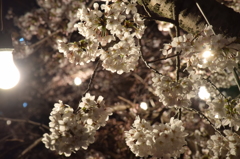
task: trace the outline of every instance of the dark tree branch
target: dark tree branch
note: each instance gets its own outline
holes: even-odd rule
[[[173,6],[177,6],[179,1],[181,1],[181,7],[179,11],[179,24],[181,28],[187,31],[192,33],[196,33],[202,31],[205,27],[207,23],[206,22],[203,16],[197,7],[194,0],[149,0],[138,0],[139,4],[145,4],[148,8],[150,10],[156,13],[161,17],[170,18],[168,19],[173,19],[173,15],[172,8]],[[198,5],[199,5],[207,18],[209,22],[213,27],[213,29],[217,34],[221,33],[227,36],[240,36],[240,29],[239,31],[240,23],[240,14],[235,12],[234,10],[223,5],[214,0],[197,0]]]
[[[147,61],[148,64],[160,61],[165,60],[170,58],[175,57],[181,54],[179,53],[172,55],[167,57],[155,60],[149,61]]]
[[[36,125],[40,127],[42,127],[49,130],[49,127],[43,124],[29,120],[21,119],[16,119],[10,118],[0,117],[0,120],[8,121],[9,120],[15,122],[23,122],[31,124]]]
[[[43,137],[39,138],[36,140],[23,151],[18,157],[19,158],[20,158],[26,154],[26,153],[30,151],[42,141],[42,138]]]
[[[158,75],[162,75],[160,72],[150,66],[144,58],[143,55],[143,51],[141,43],[141,40],[138,40],[139,46],[140,44],[140,50],[141,48],[140,52],[140,56],[142,60],[146,66],[148,68],[155,73],[160,74]]]
[[[98,61],[96,65],[93,73],[88,84],[88,86],[84,93],[83,92],[82,97],[84,97],[89,90],[90,90],[91,86],[96,74],[98,68],[100,63],[100,59],[98,59]]]
[[[193,112],[197,113],[200,117],[207,120],[214,130],[222,136],[225,137],[223,133],[218,130],[215,126],[210,120],[210,119],[201,112],[193,108],[183,107],[181,108],[183,108],[192,112]]]

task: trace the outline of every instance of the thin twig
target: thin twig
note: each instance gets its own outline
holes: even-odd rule
[[[0,143],[7,139],[8,138],[12,136],[10,135],[8,135],[6,136],[1,139],[0,138]]]
[[[237,72],[238,72],[237,68],[235,67],[234,66],[233,71],[234,77],[237,84],[239,91],[240,89],[240,80]]]
[[[148,15],[150,17],[151,17],[151,13],[150,15],[147,5],[144,0],[142,0],[142,2],[144,9]]]
[[[123,97],[119,96],[118,97],[119,99],[127,103],[133,107],[135,106],[135,104],[129,100]]]
[[[156,117],[152,120],[151,125],[152,125],[157,122],[159,121],[161,124],[161,120],[160,119],[163,113],[169,109],[170,108],[163,107],[161,111],[159,112],[157,117]]]
[[[99,58],[98,61],[96,65],[93,73],[88,84],[88,86],[84,93],[83,92],[82,96],[83,98],[90,89],[95,76],[98,68],[101,60]]]
[[[182,113],[182,109],[180,108],[178,108],[178,119],[181,120]]]
[[[44,38],[33,44],[28,47],[33,48],[41,44],[47,40],[51,37],[60,32],[62,30],[59,30],[55,32]]]
[[[138,75],[134,73],[133,76],[143,84],[148,90],[150,92],[153,94],[155,94],[153,88],[148,86],[147,82],[146,82]]]
[[[178,81],[179,80],[180,66],[180,56],[179,54],[176,58],[176,80]]]
[[[98,61],[96,65],[93,73],[88,84],[88,86],[84,93],[82,94],[82,98],[86,95],[87,91],[88,93],[90,89],[93,81],[95,77],[96,73],[100,63],[100,59],[98,57]],[[78,109],[75,109],[74,113],[76,113],[82,108],[78,107],[76,108]],[[79,103],[81,103],[82,99],[80,99]]]
[[[142,60],[146,66],[148,68],[155,73],[160,74],[158,75],[162,75],[160,72],[150,66],[147,61],[146,62],[143,56],[143,51],[142,47],[141,40],[138,40],[138,42],[140,46],[140,56]]]
[[[179,21],[179,13],[176,7],[173,7],[173,11],[174,19],[176,22],[175,28],[176,32],[176,37],[180,36],[180,32]],[[180,66],[181,60],[180,62],[180,57],[181,51],[180,54],[176,53],[177,54],[178,54],[176,58],[176,79],[178,82],[179,78]]]
[[[181,108],[183,108],[190,111],[197,113],[200,117],[206,119],[215,131],[221,135],[221,136],[225,137],[223,133],[218,130],[215,126],[210,120],[210,119],[201,112],[193,108],[183,107]]]
[[[29,120],[19,119],[14,119],[10,118],[0,117],[0,120],[8,121],[9,120],[15,122],[20,122],[27,123],[39,126],[49,130],[49,127],[43,124]]]
[[[202,78],[205,80],[209,83],[210,83],[212,87],[218,91],[222,96],[222,98],[223,96],[226,100],[227,98],[217,87],[214,83],[213,84],[211,80],[207,78],[208,79]]]
[[[149,61],[147,61],[148,64],[160,61],[165,60],[170,58],[175,57],[181,54],[179,53],[169,56],[167,56],[167,57],[155,60]]]
[[[18,157],[19,158],[26,154],[28,152],[40,143],[42,139],[42,137],[36,140],[22,152]]]

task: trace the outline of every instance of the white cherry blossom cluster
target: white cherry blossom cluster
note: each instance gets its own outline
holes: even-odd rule
[[[78,19],[76,15],[77,13],[77,9],[83,6],[83,1],[75,0],[37,0],[38,5],[42,8],[43,8],[46,13],[47,11],[48,16],[46,20],[46,21],[50,28],[54,30],[59,28],[63,23],[62,18],[63,20],[63,17],[68,20],[67,26],[65,28],[65,26],[61,29],[66,29],[67,32],[71,32],[74,30],[73,26]]]
[[[176,81],[171,78],[167,76],[162,76],[157,74],[156,73],[152,79],[153,83],[153,88],[154,86],[155,90],[156,95],[160,98],[159,101],[161,102],[166,106],[170,107],[175,106],[182,106],[187,107],[191,105],[191,103],[190,98],[192,97],[191,93],[193,88],[192,87],[193,83],[187,78],[182,78],[178,81]]]
[[[179,157],[181,153],[185,152],[184,151],[184,147],[182,146],[186,145],[185,137],[188,135],[184,130],[186,129],[182,126],[182,121],[177,119],[171,118],[169,123],[163,124],[156,124],[152,126],[151,126],[149,122],[148,122],[143,119],[141,120],[139,116],[137,116],[133,124],[133,128],[128,131],[125,132],[126,141],[127,145],[128,145],[133,153],[137,156],[143,157],[147,157],[150,155],[153,157],[163,158],[165,159],[169,159],[173,157]]]
[[[44,143],[47,148],[53,151],[57,151],[61,155],[63,154],[68,157],[73,152],[77,151],[82,148],[83,149],[88,149],[89,144],[93,143],[95,139],[94,136],[96,132],[101,126],[105,126],[107,120],[109,115],[111,115],[111,112],[105,108],[103,100],[101,96],[95,101],[95,96],[91,96],[88,92],[85,97],[82,98],[82,102],[79,105],[78,111],[74,112],[73,108],[65,104],[60,101],[54,105],[54,107],[50,115],[50,121],[49,125],[50,129],[50,134],[46,133],[43,136],[42,142]]]
[[[227,38],[223,36],[225,35],[219,34],[215,35],[212,30],[212,26],[208,26],[202,33],[195,36],[191,34],[189,34],[173,38],[173,40],[171,43],[164,46],[163,53],[165,55],[169,54],[175,51],[180,52],[183,56],[188,62],[188,66],[196,68],[207,68],[213,72],[217,72],[218,70],[222,70],[227,69],[231,70],[233,66],[237,66],[237,62],[239,62],[239,54],[235,50],[240,50],[239,46],[234,45],[235,38]]]
[[[78,19],[76,15],[77,11],[77,9],[81,7],[83,3],[84,2],[82,2],[78,0],[64,0],[66,1],[58,0],[37,0],[38,5],[42,8],[34,10],[30,12],[29,12],[22,16],[14,19],[14,24],[20,28],[21,28],[21,34],[25,39],[29,40],[33,37],[31,36],[36,36],[40,39],[49,35],[59,29],[62,29],[67,32],[72,32],[74,29],[73,25]],[[63,18],[67,19],[66,23],[62,20]]]
[[[28,40],[30,40],[31,39],[33,35],[37,35],[39,39],[40,38],[43,38],[46,33],[46,31],[43,26],[46,22],[44,20],[42,15],[44,10],[42,9],[38,9],[33,12],[29,12],[22,16],[14,20],[15,25],[17,25],[20,29],[21,27],[21,35]]]
[[[133,70],[134,70],[135,67],[139,58],[139,54],[140,48],[139,46],[135,46],[133,40],[135,39],[131,38],[130,39],[124,40],[122,40],[116,44],[112,47],[109,47],[107,51],[102,50],[101,60],[103,60],[103,64],[102,64],[105,69],[110,71],[113,72],[118,72],[116,73],[121,74],[124,72],[129,72]]]
[[[240,4],[239,0],[223,0],[223,3],[224,1],[226,5],[231,8],[236,12],[240,12]]]
[[[97,3],[93,4],[94,9],[92,10],[88,8],[84,8],[79,9],[78,14],[79,19],[80,17],[80,22],[75,25],[81,35],[83,35],[87,39],[100,42],[101,45],[104,46],[117,38],[121,40],[127,35],[124,33],[132,33],[126,36],[131,36],[133,37],[135,36],[140,39],[145,29],[144,21],[137,12],[136,3],[130,2],[130,3],[126,0],[122,1],[117,1],[109,5],[109,1],[106,1],[106,4],[101,4],[101,6]]]
[[[216,133],[216,134],[211,136],[209,141],[207,142],[209,150],[211,150],[212,151],[214,156],[211,158],[216,159],[220,159],[218,158],[225,159],[238,159],[240,155],[240,137],[238,134],[234,133],[230,130],[225,130],[223,131],[226,136],[227,137],[223,137],[222,135]]]
[[[93,8],[95,9],[83,8],[85,7],[80,8],[77,15],[81,21],[74,26],[78,29],[79,34],[83,35],[92,45],[97,46],[93,48],[89,46],[91,53],[87,53],[83,51],[80,54],[87,59],[92,59],[97,55],[101,55],[101,59],[103,62],[103,67],[107,70],[121,74],[124,72],[129,72],[135,68],[137,64],[139,57],[139,53],[140,49],[135,42],[135,38],[140,39],[144,33],[145,27],[143,20],[137,12],[136,1],[129,2],[126,0],[122,1],[108,1],[104,4],[99,5],[98,3],[94,3]],[[68,49],[62,49],[63,44],[60,40],[59,45],[60,52],[63,52],[66,57],[71,57],[69,60],[79,58],[73,56],[79,56],[79,53],[74,54]],[[76,48],[76,50],[81,50],[82,48]],[[75,64],[80,64],[77,60]],[[90,54],[94,52],[94,56]],[[95,54],[97,52],[100,54]],[[89,58],[86,57],[90,56]]]
[[[59,52],[63,53],[65,57],[69,58],[69,62],[77,64],[84,65],[85,63],[89,63],[90,61],[94,61],[100,54],[99,50],[98,49],[98,43],[96,42],[85,39],[86,40],[80,40],[79,42],[69,43],[65,43],[61,40],[58,41],[58,46]]]
[[[215,124],[217,128],[221,127],[222,126],[227,126],[234,127],[235,130],[238,131],[240,126],[240,106],[239,99],[234,99],[228,98],[226,99],[222,97],[222,98],[218,96],[214,100],[210,101],[206,101],[209,106],[209,113],[210,117],[215,118]]]

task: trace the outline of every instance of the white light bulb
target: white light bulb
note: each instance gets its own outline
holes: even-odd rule
[[[75,85],[77,85],[77,86],[81,84],[82,82],[82,80],[78,77],[77,76],[74,80]]]
[[[13,49],[0,49],[0,88],[3,89],[8,89],[12,88],[17,85],[20,79],[20,73],[15,64],[14,63],[12,53]]]
[[[146,102],[142,102],[141,101],[140,106],[143,110],[147,110],[148,108],[148,104]]]

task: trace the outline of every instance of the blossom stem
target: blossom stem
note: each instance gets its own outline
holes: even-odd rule
[[[182,109],[180,107],[178,110],[178,119],[181,120],[182,113]]]
[[[93,73],[88,84],[88,86],[84,93],[82,95],[83,98],[90,89],[95,76],[100,63],[100,59],[98,59],[98,61],[96,65]]]
[[[149,63],[147,64],[152,63],[164,60],[174,57],[178,56],[179,55],[181,54],[179,53],[172,55],[167,57],[155,60],[149,61],[146,62]]]
[[[147,3],[143,0],[142,3],[144,5],[142,5],[144,9],[148,15],[150,17],[151,17],[151,13],[150,15],[149,10],[147,7]]]
[[[42,141],[42,137],[40,138],[39,138],[36,140],[29,146],[20,154],[18,158],[20,158],[24,155],[31,150],[36,146]]]
[[[60,32],[62,30],[57,30],[59,31],[56,31],[48,36],[33,44],[28,47],[33,48],[41,44],[47,40],[51,37]]]
[[[209,83],[210,83],[212,87],[218,91],[221,95],[223,97],[226,99],[228,98],[217,88],[217,86],[213,83],[212,82],[210,79],[207,78],[207,79],[202,78],[205,80]]]
[[[150,66],[146,60],[144,59],[143,55],[143,51],[141,43],[141,40],[138,40],[138,42],[140,46],[140,56],[142,60],[146,66],[148,68],[155,73],[160,74],[158,75],[162,75],[160,72]]]
[[[156,117],[152,120],[151,125],[152,125],[157,122],[161,123],[161,118],[160,120],[161,117],[165,111],[169,110],[169,108],[163,107],[161,111],[159,112],[157,117]]]
[[[225,138],[224,134],[218,130],[215,126],[210,120],[210,119],[201,112],[193,108],[183,107],[181,107],[192,112],[194,112],[198,114],[201,118],[206,119],[215,131]]]

